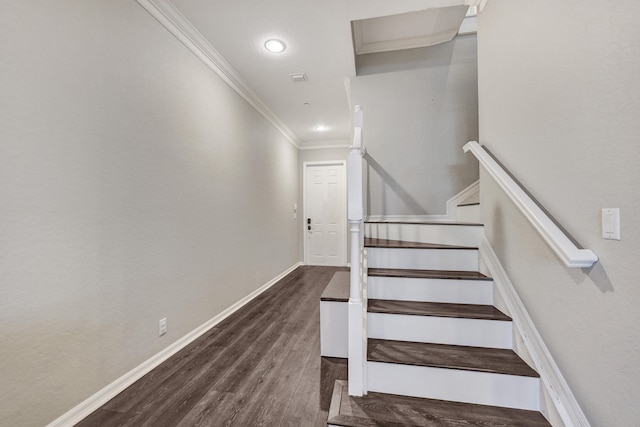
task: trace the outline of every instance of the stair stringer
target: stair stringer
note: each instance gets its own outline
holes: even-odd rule
[[[488,240],[484,237],[479,247],[479,254],[481,271],[493,278],[495,291],[494,296],[496,306],[507,314],[512,317],[514,328],[514,351],[523,359],[533,366],[540,376],[541,386],[540,410],[553,426],[580,427],[590,427],[590,424],[583,412],[556,364],[517,293],[512,283]]]

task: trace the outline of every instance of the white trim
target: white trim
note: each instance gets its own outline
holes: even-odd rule
[[[303,212],[302,222],[303,250],[303,258],[305,265],[309,265],[307,257],[308,248],[307,247],[306,230],[307,225],[306,221],[308,209],[307,204],[307,167],[312,166],[317,166],[340,165],[343,169],[344,173],[343,177],[344,193],[345,197],[342,209],[343,209],[341,216],[346,219],[347,205],[347,198],[346,194],[347,190],[347,165],[346,160],[329,160],[325,161],[309,161],[303,162]],[[343,229],[343,236],[345,245],[340,266],[346,266],[348,257],[347,254],[348,249],[347,245],[348,239],[348,225],[346,220]]]
[[[530,355],[545,388],[565,426],[591,427],[588,421],[566,382],[518,295],[512,283],[489,242],[485,236],[480,246],[480,256],[488,269],[513,321],[517,331]]]
[[[466,36],[477,35],[477,15],[471,16],[466,16],[463,20],[456,36]]]
[[[351,78],[353,77],[344,77],[344,84],[349,110],[352,111],[354,110],[354,106],[352,105],[351,90]],[[356,72],[355,71],[355,62],[352,68],[353,68],[350,74],[354,76],[355,76]]]
[[[368,338],[376,339],[463,346],[502,349],[513,349],[513,323],[508,320],[497,320],[451,317],[439,315],[426,315],[400,314],[369,312],[367,316],[368,327],[367,332]]]
[[[598,261],[597,255],[591,250],[578,248],[569,238],[531,198],[520,186],[480,145],[477,141],[470,141],[463,147],[464,153],[471,151],[488,173],[517,207],[566,266],[572,268],[588,268]]]
[[[447,215],[368,215],[364,221],[379,222],[453,222]]]
[[[475,193],[475,194],[479,193],[479,179],[464,189],[454,196],[447,201],[447,216],[453,221],[457,221],[457,210],[458,204],[463,202]]]
[[[414,242],[430,243],[459,246],[478,247],[484,234],[484,226],[476,222],[367,222],[364,227],[366,236],[373,238],[393,240],[406,240]]]
[[[407,215],[368,215],[365,221],[396,222],[456,222],[457,218],[456,211],[458,205],[469,197],[475,192],[479,192],[479,179],[449,199],[446,203],[446,214]]]
[[[304,263],[298,262],[271,280],[192,331],[111,383],[47,425],[47,427],[62,427],[74,425],[85,418],[128,387],[212,328],[248,303]]]
[[[348,324],[348,302],[338,301],[326,301],[320,300],[320,356],[327,357],[348,358],[348,329],[344,326]]]
[[[476,6],[480,12],[481,12],[488,2],[488,0],[466,0],[465,3],[465,5],[472,6]]]
[[[297,149],[301,143],[294,133],[273,113],[248,84],[192,24],[167,0],[135,0],[181,42],[208,67],[213,71],[229,86],[253,107],[293,144]]]
[[[373,392],[449,401],[453,401],[536,411],[540,409],[540,378],[461,369],[451,369],[447,367],[422,366],[394,363],[367,361],[366,375],[369,385],[369,391]],[[492,425],[488,421],[485,425]]]
[[[350,298],[348,305],[348,361],[349,395],[360,397],[367,394],[366,379],[366,353],[367,349],[366,344],[367,337],[365,315],[365,304],[361,299],[357,301]]]
[[[406,269],[431,270],[470,271],[478,271],[478,249],[472,247],[454,248],[432,248],[428,249],[418,248],[404,248],[370,247],[368,250],[368,262],[370,268]]]

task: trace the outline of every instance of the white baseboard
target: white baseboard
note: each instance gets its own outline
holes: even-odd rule
[[[476,181],[449,199],[446,205],[446,214],[404,215],[368,215],[365,221],[378,222],[456,222],[457,220],[456,209],[457,211],[457,205],[461,203],[474,193],[479,191],[479,181]]]
[[[272,286],[288,274],[304,263],[298,262],[265,284],[223,311],[147,360],[111,383],[47,425],[47,427],[68,427],[76,424],[85,418],[135,382],[212,328]]]
[[[540,376],[542,383],[558,414],[565,426],[570,427],[591,427],[588,421],[548,350],[508,276],[489,242],[484,238],[480,246],[480,255],[494,280],[496,288],[500,294],[514,323],[515,328],[526,348]]]

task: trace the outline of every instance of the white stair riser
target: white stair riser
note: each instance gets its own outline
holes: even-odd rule
[[[365,236],[374,238],[396,240],[454,245],[465,246],[477,246],[481,243],[483,235],[483,226],[459,225],[433,224],[423,224],[365,223]]]
[[[418,249],[396,248],[382,248],[372,247],[368,249],[368,268],[375,268],[422,269],[441,270],[478,271],[478,251],[474,249]]]
[[[320,320],[321,356],[330,357],[340,357],[344,358],[348,357],[348,302],[324,301],[320,301]]]
[[[469,304],[478,304],[493,305],[493,281],[443,279],[436,279],[368,276],[368,297],[374,299],[433,302]]]
[[[540,410],[540,383],[539,378],[526,377],[462,370],[395,364],[375,362],[367,362],[367,383],[369,391],[434,399],[455,401],[530,410]]]
[[[368,337],[381,339],[418,342],[424,342],[468,346],[508,349],[512,349],[512,322],[504,321],[441,317],[379,313],[370,312],[367,319],[368,323]]]
[[[480,205],[468,205],[466,206],[458,206],[456,209],[456,217],[457,221],[462,222],[480,222]]]

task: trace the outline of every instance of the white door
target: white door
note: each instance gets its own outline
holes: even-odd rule
[[[344,162],[336,162],[334,163],[305,163],[305,181],[304,205],[305,264],[310,265],[321,265],[342,266],[346,265],[346,166]]]

